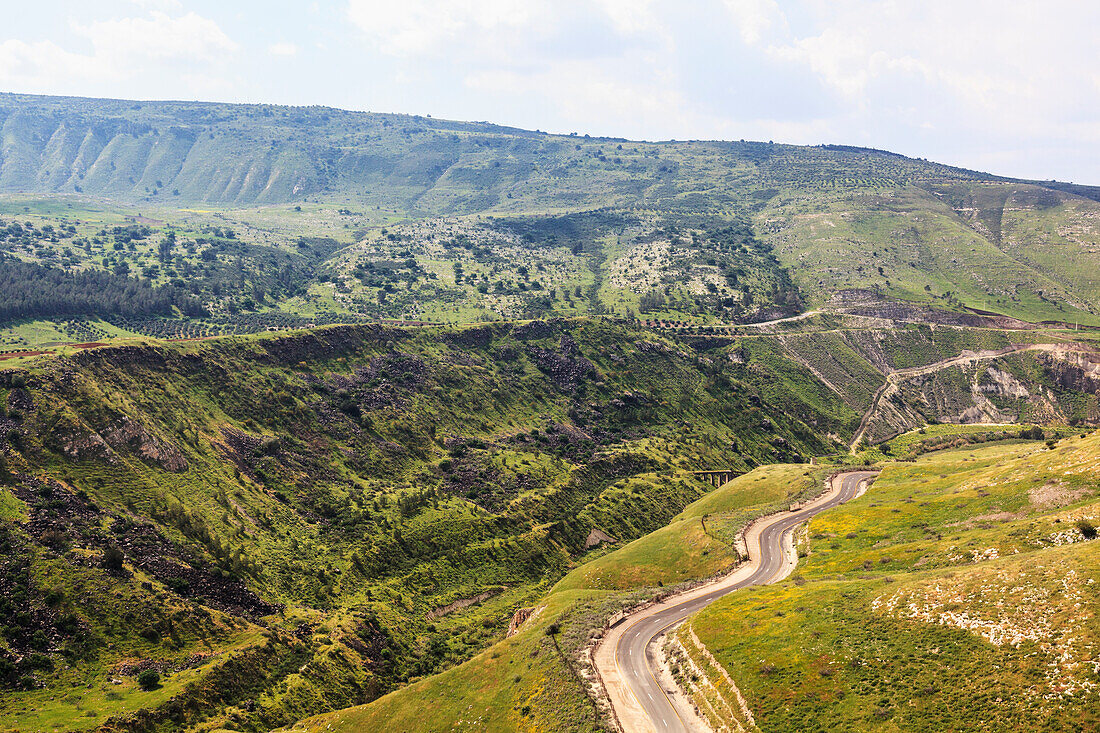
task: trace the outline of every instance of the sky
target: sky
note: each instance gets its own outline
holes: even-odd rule
[[[172,99],[312,105],[485,121],[531,129],[643,139],[748,139],[803,144],[831,143],[868,146],[1004,175],[1100,184],[1100,53],[1096,41],[1100,4],[1091,0],[336,0],[321,2],[272,0],[0,0],[0,91],[141,99]]]

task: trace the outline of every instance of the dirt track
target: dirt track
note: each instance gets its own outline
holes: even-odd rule
[[[866,433],[883,400],[897,392],[901,383],[911,378],[927,375],[953,367],[971,365],[981,361],[990,360],[1016,353],[1031,351],[1040,351],[1060,356],[1072,353],[1088,354],[1094,352],[1080,345],[1069,343],[1044,343],[1036,344],[1015,345],[1001,349],[972,352],[967,351],[957,356],[927,365],[898,370],[887,374],[886,380],[873,396],[870,408],[865,412],[849,446],[854,451]]]

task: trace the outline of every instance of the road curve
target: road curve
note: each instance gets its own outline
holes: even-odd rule
[[[656,678],[648,651],[651,641],[719,597],[748,586],[769,583],[781,578],[786,565],[786,540],[795,527],[818,513],[850,500],[859,493],[861,485],[875,476],[875,472],[861,471],[839,475],[834,479],[831,491],[797,511],[776,514],[757,522],[745,538],[751,560],[742,566],[743,570],[715,583],[713,589],[690,593],[682,602],[671,601],[656,605],[627,620],[619,632],[605,640],[613,644],[613,662],[618,679],[615,690],[608,689],[614,706],[619,699],[616,712],[627,733],[638,731],[675,732],[681,733],[689,730]],[[624,686],[632,699],[625,699]],[[619,710],[620,705],[632,710]]]

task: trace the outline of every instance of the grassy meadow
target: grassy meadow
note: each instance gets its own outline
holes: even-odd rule
[[[1097,725],[1095,650],[1098,637],[1096,582],[1100,569],[1091,541],[1097,519],[1099,434],[1063,438],[1052,448],[1038,442],[985,445],[927,454],[910,463],[888,464],[866,495],[811,521],[808,554],[791,581],[723,598],[693,618],[689,626],[737,682],[760,728],[772,730],[842,729],[935,730],[963,728],[980,719],[992,729],[1083,730]]]

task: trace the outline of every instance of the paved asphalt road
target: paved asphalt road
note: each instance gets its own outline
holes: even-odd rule
[[[844,475],[840,492],[831,500],[821,505],[780,516],[762,530],[760,538],[762,556],[759,568],[750,577],[735,585],[721,588],[641,619],[623,632],[616,649],[616,659],[625,680],[644,709],[658,732],[673,731],[682,732],[688,730],[655,677],[647,656],[647,647],[654,638],[721,596],[744,587],[772,582],[783,568],[784,556],[782,545],[783,536],[795,527],[820,512],[846,502],[855,496],[861,482],[874,476],[874,472],[859,472]]]

